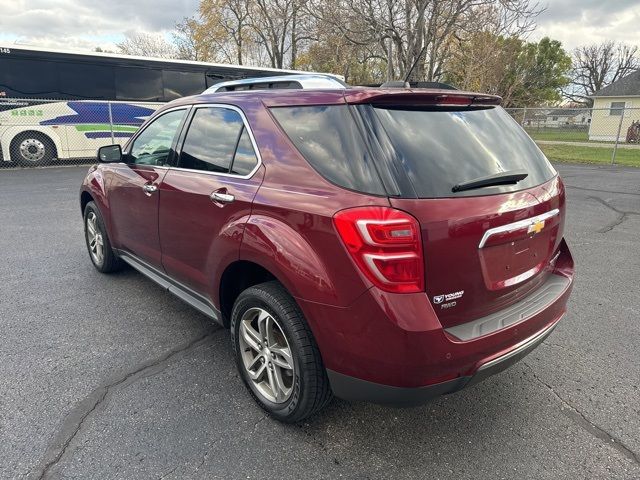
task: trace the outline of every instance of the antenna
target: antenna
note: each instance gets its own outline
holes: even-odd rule
[[[427,44],[425,44],[421,50],[419,54],[412,65],[406,76],[403,83],[407,83],[417,64],[426,50],[427,46]]]

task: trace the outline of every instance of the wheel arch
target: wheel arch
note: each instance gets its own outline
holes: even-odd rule
[[[236,260],[228,265],[222,273],[218,290],[219,297],[219,306],[222,317],[222,322],[224,326],[228,328],[230,323],[231,312],[235,301],[242,292],[248,288],[266,282],[274,280],[279,281],[286,288],[287,288],[280,279],[265,267],[255,262],[243,260]]]
[[[13,143],[19,135],[22,135],[32,133],[36,133],[45,137],[52,142],[56,151],[55,156],[58,160],[63,154],[62,141],[59,134],[51,128],[53,127],[29,125],[28,128],[16,127],[11,127],[5,131],[0,142],[1,143],[6,146],[8,156],[4,159],[10,158]]]
[[[92,195],[87,191],[85,190],[81,192],[80,199],[81,211],[81,215],[84,215],[84,212],[87,204],[92,201],[95,201]]]
[[[282,283],[292,296],[311,301],[336,305],[341,304],[341,296],[336,287],[325,264],[325,259],[320,257],[316,248],[303,234],[283,220],[261,214],[252,214],[244,228],[240,253],[240,259],[249,261],[260,265],[270,272]]]

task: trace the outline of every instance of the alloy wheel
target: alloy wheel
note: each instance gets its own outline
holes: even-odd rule
[[[255,390],[268,401],[275,403],[285,403],[292,395],[295,376],[295,367],[289,343],[282,329],[274,317],[263,308],[249,308],[242,317],[239,328],[239,341],[244,368]]]
[[[104,259],[104,242],[102,234],[97,223],[97,217],[94,212],[90,212],[87,216],[86,225],[86,229],[87,241],[92,259],[96,265],[101,266]]]

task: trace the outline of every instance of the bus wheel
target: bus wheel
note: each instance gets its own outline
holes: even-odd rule
[[[57,153],[55,145],[51,139],[45,135],[39,132],[24,132],[17,135],[11,143],[10,154],[11,152],[11,160],[23,166],[42,166],[48,164],[57,157]]]

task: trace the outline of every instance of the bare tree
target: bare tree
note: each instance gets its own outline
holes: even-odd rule
[[[198,33],[198,37],[209,46],[210,58],[243,65],[250,53],[254,39],[249,24],[249,16],[252,2],[244,0],[202,0],[200,6],[200,13],[202,21]]]
[[[197,39],[206,49],[208,59],[240,64],[249,64],[268,65],[275,68],[295,68],[300,49],[311,39],[313,18],[304,9],[307,0],[201,0],[200,5],[198,26],[191,36]]]
[[[184,19],[176,24],[172,37],[178,59],[185,60],[200,61],[207,60],[208,55],[204,46],[198,33],[200,26],[199,22],[196,18],[190,17]]]
[[[273,68],[296,67],[298,53],[303,43],[314,38],[312,34],[312,17],[307,14],[308,12],[305,8],[308,0],[252,0],[249,21],[257,40],[266,52]]]
[[[535,18],[541,10],[537,3],[530,0],[336,0],[328,2],[324,0],[308,0],[313,6],[312,11],[326,22],[331,22],[352,43],[362,45],[377,45],[382,56],[387,60],[387,79],[415,79],[438,80],[443,76],[445,62],[455,42],[465,41],[472,34],[487,29],[490,24],[493,32],[521,34],[530,30],[534,24]]]
[[[126,32],[124,41],[116,45],[118,49],[119,53],[138,56],[164,58],[175,58],[177,55],[175,48],[165,40],[163,36],[158,34],[152,34],[141,32]]]
[[[612,41],[607,41],[602,43],[583,46],[576,48],[573,53],[572,82],[569,89],[563,92],[568,99],[584,104],[591,105],[592,101],[589,97],[599,90],[640,68],[640,59],[638,55],[638,47],[624,44],[619,44]]]

